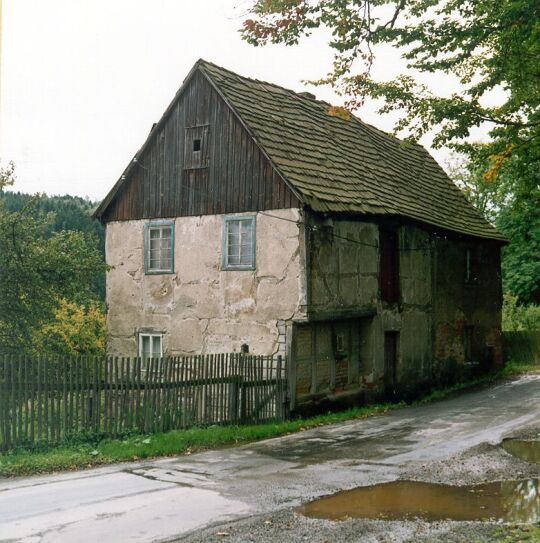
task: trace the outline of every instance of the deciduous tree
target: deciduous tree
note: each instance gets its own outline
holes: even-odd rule
[[[510,245],[504,250],[503,271],[505,288],[524,302],[535,300],[540,294],[540,5],[537,0],[254,0],[242,29],[243,38],[253,45],[276,43],[294,45],[320,27],[329,29],[331,34],[329,45],[334,51],[334,62],[329,74],[313,83],[331,85],[346,97],[347,108],[356,109],[369,97],[384,100],[379,112],[399,114],[395,130],[416,140],[430,131],[434,147],[449,146],[467,156],[467,168],[458,172],[457,180],[475,205],[509,237]],[[390,81],[374,80],[371,68],[376,59],[376,47],[386,43],[400,51],[407,64],[403,74]],[[481,126],[490,139],[481,145],[471,144],[471,132]],[[441,75],[452,77],[457,83],[457,92],[449,93],[439,85]],[[434,81],[430,87],[423,82],[427,79]]]
[[[397,112],[400,116],[395,130],[403,130],[415,140],[430,130],[434,133],[433,146],[452,145],[458,148],[470,135],[473,128],[486,125],[491,136],[490,151],[491,161],[486,174],[492,178],[511,157],[517,157],[540,170],[540,3],[534,0],[257,0],[252,3],[249,18],[244,21],[242,32],[245,40],[252,44],[281,43],[292,45],[318,28],[328,28],[332,34],[329,45],[334,50],[334,64],[329,74],[315,83],[330,84],[347,97],[347,106],[353,109],[362,104],[366,97],[383,98],[382,112]],[[389,44],[398,49],[407,63],[407,70],[393,81],[376,81],[371,74],[371,68],[376,59],[374,53],[377,44]],[[437,86],[438,74],[452,75],[459,83],[460,91],[450,94]],[[434,83],[430,88],[421,82],[421,74],[429,74]],[[493,102],[493,92],[499,93],[499,99]]]
[[[27,352],[31,347],[33,334],[46,323],[54,319],[59,300],[64,299],[83,305],[94,299],[92,291],[92,280],[106,267],[97,248],[97,240],[93,236],[74,231],[61,231],[48,236],[47,231],[54,216],[36,213],[33,204],[35,200],[31,200],[21,210],[14,212],[7,211],[0,201],[0,352]],[[13,184],[13,166],[0,170],[0,189]]]

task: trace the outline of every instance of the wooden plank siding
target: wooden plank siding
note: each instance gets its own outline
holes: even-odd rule
[[[233,112],[201,73],[196,71],[163,123],[151,132],[151,140],[102,217],[103,222],[123,220],[216,214],[300,207],[299,201],[275,170]],[[208,167],[194,167],[193,160],[184,161],[190,144],[186,140],[186,133],[192,127],[204,127],[203,150],[207,157],[202,163],[208,163]]]

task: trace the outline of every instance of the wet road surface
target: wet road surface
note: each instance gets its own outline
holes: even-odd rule
[[[540,412],[540,375],[528,375],[514,381],[467,393],[436,403],[402,409],[383,415],[315,429],[284,437],[235,448],[140,463],[123,464],[68,474],[0,480],[0,541],[35,542],[76,542],[168,541],[210,525],[298,506],[317,497],[343,490],[397,479],[405,469],[440,460],[485,442],[495,444],[528,426],[538,423]]]

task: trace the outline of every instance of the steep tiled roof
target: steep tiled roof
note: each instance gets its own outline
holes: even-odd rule
[[[329,114],[329,104],[275,85],[243,77],[208,62],[200,61],[199,67],[238,115],[277,169],[306,204],[316,211],[325,212],[374,214],[406,217],[459,233],[500,240],[506,239],[475,210],[428,152],[420,145],[401,141],[351,116]]]

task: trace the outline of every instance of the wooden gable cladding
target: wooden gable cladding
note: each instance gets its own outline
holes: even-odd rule
[[[299,201],[272,166],[234,113],[202,74],[196,70],[177,101],[170,109],[165,119],[152,132],[148,141],[113,199],[103,213],[102,221],[109,221],[228,213],[299,207]],[[199,139],[200,151],[194,151],[194,139]]]

